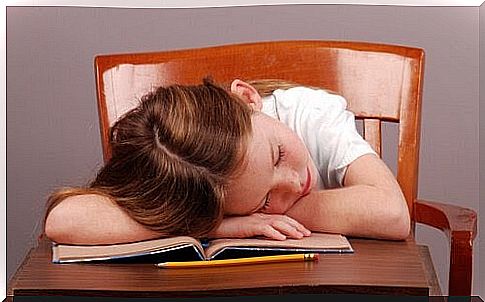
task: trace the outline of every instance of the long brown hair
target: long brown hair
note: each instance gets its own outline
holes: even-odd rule
[[[46,217],[53,208],[68,197],[83,194],[98,194],[108,197],[124,210],[133,219],[144,226],[165,236],[186,235],[197,237],[204,236],[222,222],[224,190],[225,186],[244,158],[246,142],[251,132],[251,109],[239,98],[207,80],[201,85],[191,86],[174,85],[160,88],[144,96],[138,106],[127,113],[112,126],[110,136],[110,143],[112,150],[112,157],[101,169],[94,180],[85,188],[68,188],[53,193],[48,200]]]

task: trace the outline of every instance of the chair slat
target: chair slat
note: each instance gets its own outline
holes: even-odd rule
[[[381,145],[382,141],[381,136],[381,121],[378,119],[364,119],[363,122],[363,134],[364,138],[371,146],[377,154],[381,157]]]

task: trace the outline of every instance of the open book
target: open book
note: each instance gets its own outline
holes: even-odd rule
[[[338,234],[312,233],[311,236],[300,239],[289,239],[282,241],[267,239],[252,238],[244,239],[215,239],[204,244],[194,238],[184,236],[150,240],[123,244],[101,245],[68,245],[53,243],[52,250],[52,262],[57,263],[82,262],[97,262],[156,263],[161,262],[224,259],[231,259],[244,257],[263,256],[296,253],[341,253],[354,252],[346,237]]]

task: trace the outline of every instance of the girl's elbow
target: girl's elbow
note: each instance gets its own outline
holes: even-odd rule
[[[410,220],[410,216],[407,207],[404,208],[399,210],[395,210],[389,214],[388,229],[388,233],[389,239],[396,240],[403,240],[409,237],[411,224]]]
[[[400,223],[400,225],[396,227],[395,228],[394,232],[391,239],[396,240],[404,240],[408,238],[410,233],[410,223]]]
[[[82,225],[79,221],[79,216],[82,215],[75,198],[74,197],[64,200],[53,208],[51,210],[47,215],[44,226],[45,235],[51,240],[59,243],[76,244],[79,236],[82,234]]]
[[[71,232],[67,229],[70,227],[66,224],[66,220],[63,216],[58,206],[51,211],[48,215],[45,221],[44,231],[46,236],[51,240],[55,242],[65,242],[68,240],[68,236]]]
[[[387,239],[396,240],[404,240],[408,238],[410,233],[411,225],[409,210],[405,198],[400,189],[398,189],[391,191],[383,191],[382,197],[383,203],[387,203],[388,205],[386,212],[387,215],[386,228],[387,229],[386,234]]]

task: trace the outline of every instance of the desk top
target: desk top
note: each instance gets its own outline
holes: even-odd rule
[[[7,289],[7,296],[38,295],[143,297],[182,297],[297,294],[320,294],[329,293],[423,295],[428,295],[428,287],[418,249],[414,241],[392,241],[357,239],[349,239],[355,251],[351,254],[321,254],[319,262],[295,262],[223,267],[171,270],[160,269],[150,264],[51,264],[51,255],[50,242],[42,238],[37,247],[32,249],[12,279]]]

